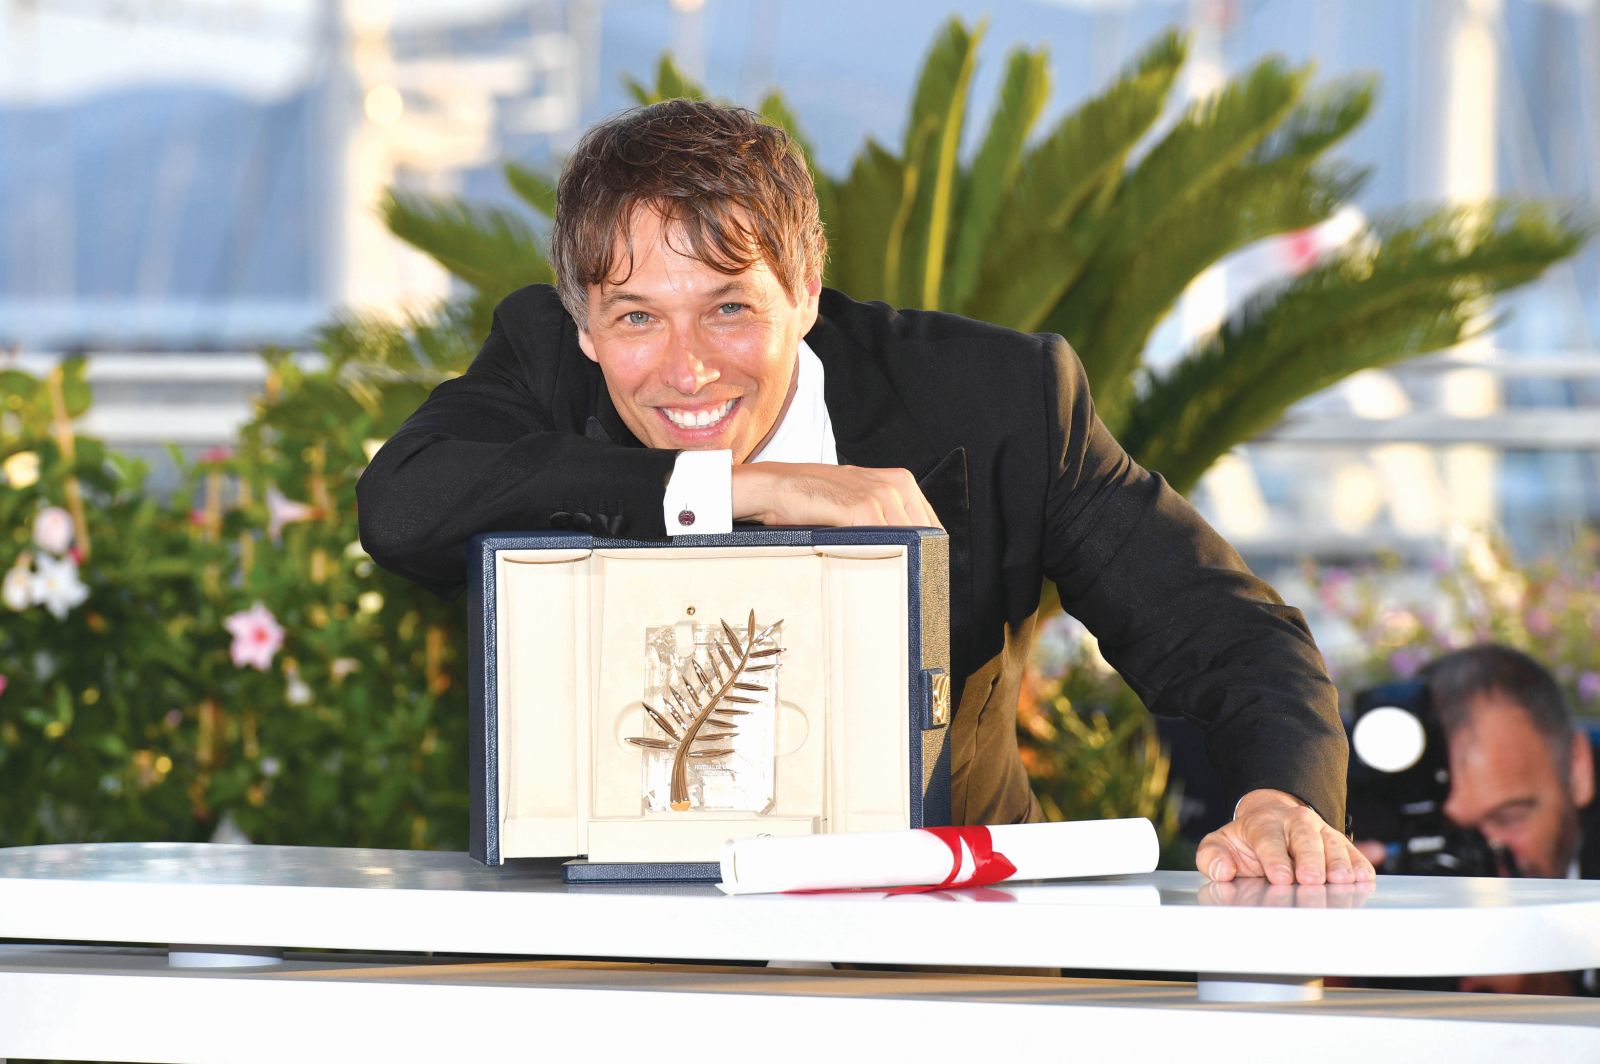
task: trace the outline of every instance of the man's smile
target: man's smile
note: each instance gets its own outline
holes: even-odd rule
[[[656,408],[659,414],[676,429],[697,434],[714,432],[720,429],[740,401],[735,398],[712,405],[693,408],[661,406]]]

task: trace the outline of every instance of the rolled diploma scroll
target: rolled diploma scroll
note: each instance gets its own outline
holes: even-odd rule
[[[737,839],[726,843],[721,857],[722,891],[731,894],[843,889],[869,889],[940,884],[950,878],[953,853],[943,840],[923,830]],[[990,826],[993,849],[1016,865],[1014,880],[1092,877],[1151,872],[1157,864],[1159,844],[1152,824],[1145,818]],[[962,844],[962,869],[951,886],[958,886],[971,877],[975,866],[969,848]]]

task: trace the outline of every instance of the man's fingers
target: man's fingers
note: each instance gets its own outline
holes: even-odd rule
[[[943,527],[908,470],[808,464],[757,463],[735,468],[734,501],[735,518],[753,517],[767,524],[795,524],[927,527]]]
[[[1376,878],[1375,865],[1366,852],[1359,846],[1353,843],[1349,845],[1353,852],[1352,859],[1352,865],[1355,882],[1374,882]]]
[[[1301,814],[1290,817],[1285,829],[1289,856],[1293,866],[1291,875],[1287,882],[1297,882],[1303,885],[1321,885],[1326,879],[1326,856],[1321,819],[1306,808]]]
[[[1353,859],[1361,857],[1346,839],[1325,825],[1322,831],[1325,846],[1326,862],[1326,882],[1331,883],[1343,884],[1353,882],[1355,878]]]
[[[1239,822],[1232,822],[1204,837],[1196,853],[1197,869],[1216,882],[1229,882],[1238,877],[1256,877],[1262,874],[1261,868],[1249,846],[1243,842]]]
[[[1246,821],[1245,839],[1262,874],[1273,884],[1289,884],[1295,880],[1294,868],[1283,820],[1276,817],[1257,817]]]
[[[1214,832],[1206,837],[1196,851],[1196,868],[1214,882],[1225,883],[1232,881],[1237,873],[1237,867],[1227,847],[1219,838],[1220,832]]]

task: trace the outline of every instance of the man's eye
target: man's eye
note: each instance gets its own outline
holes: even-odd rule
[[[1527,821],[1530,810],[1520,808],[1496,813],[1486,819],[1485,825],[1492,830],[1503,831],[1514,830],[1520,827]]]
[[[726,316],[736,314],[745,309],[745,304],[734,302],[728,302],[720,305],[718,309],[720,313]]]
[[[624,318],[629,324],[642,326],[649,323],[649,317],[648,313],[641,311],[634,311],[628,313]]]

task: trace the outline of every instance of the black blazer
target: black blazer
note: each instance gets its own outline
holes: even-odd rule
[[[1040,817],[1017,752],[1016,709],[1045,577],[1056,581],[1063,606],[1098,636],[1102,652],[1152,710],[1201,724],[1231,799],[1263,786],[1294,793],[1342,830],[1347,750],[1335,692],[1302,617],[1248,571],[1236,553],[1162,479],[1135,464],[1099,422],[1076,354],[1057,336],[1022,334],[948,314],[896,310],[823,290],[818,323],[805,338],[825,367],[825,397],[842,463],[911,469],[950,535],[952,582],[952,813],[957,823],[1011,823]],[[466,543],[477,533],[562,527],[638,537],[665,536],[660,502],[676,453],[642,447],[614,410],[599,369],[579,350],[576,327],[549,286],[531,286],[504,299],[483,349],[463,376],[441,384],[379,452],[357,485],[362,543],[379,564],[447,595],[463,587]]]

